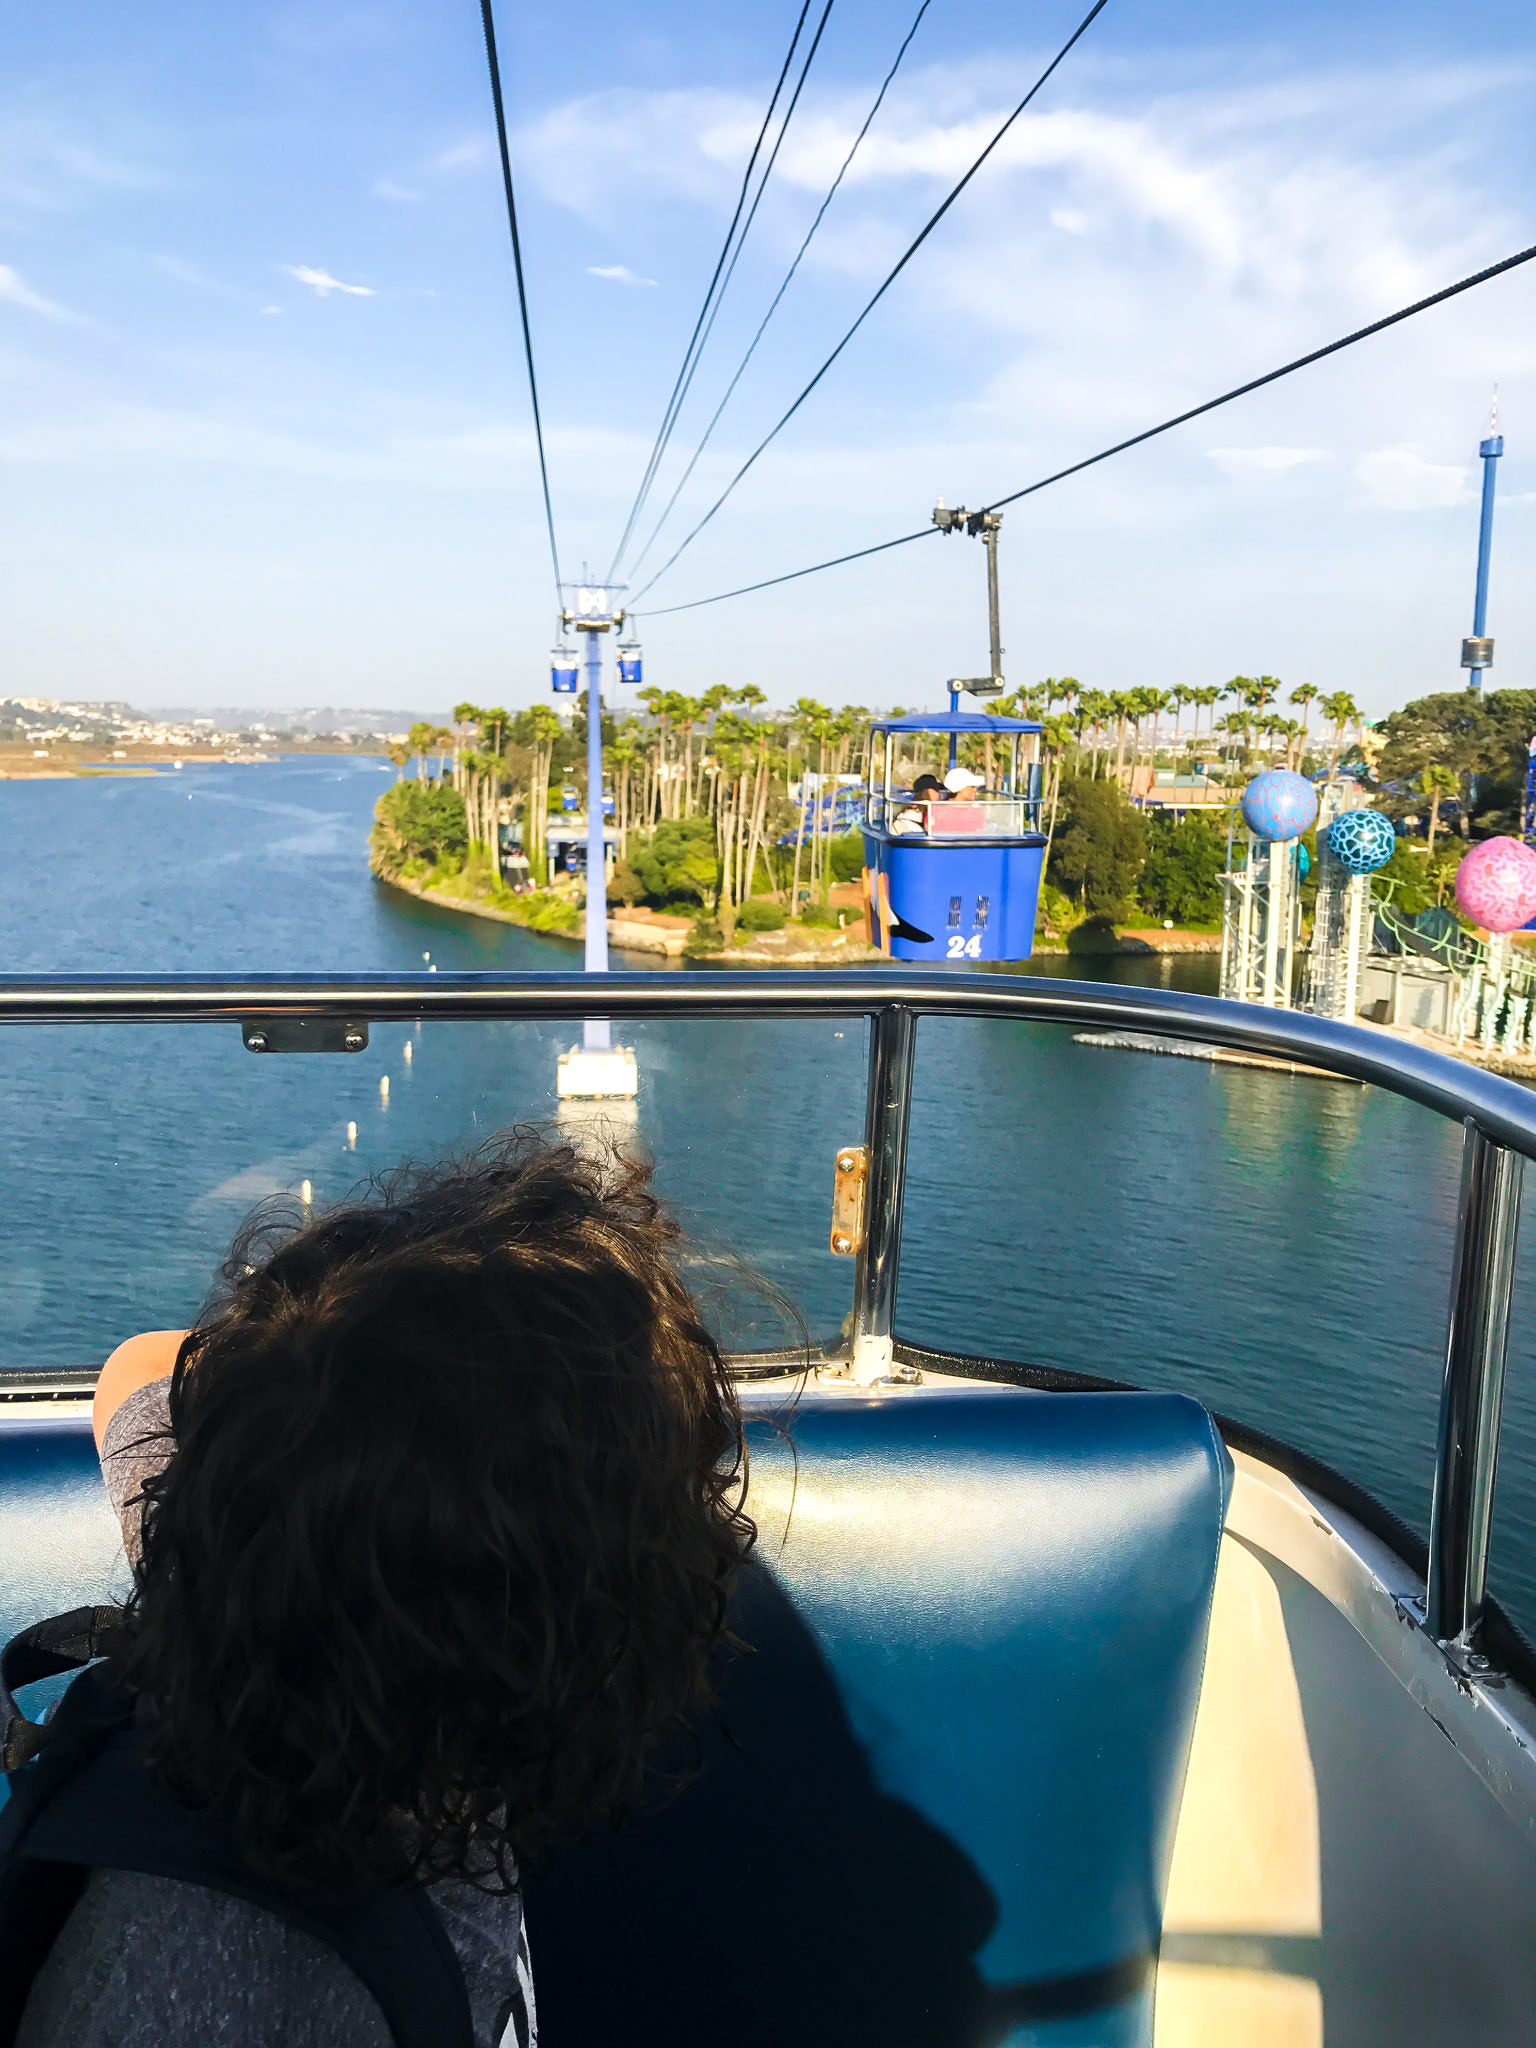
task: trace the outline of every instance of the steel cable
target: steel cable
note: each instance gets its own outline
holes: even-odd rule
[[[1096,0],[1094,5],[897,261],[823,363],[770,430],[747,457],[721,493],[662,566],[636,594],[635,603],[667,573],[691,543],[716,514],[761,455],[811,395],[876,306],[1009,131],[1109,2]]]
[[[562,584],[549,482],[527,298],[491,0],[480,0],[481,11],[507,210],[545,514],[558,607],[563,601]]]
[[[701,334],[734,241],[754,171],[791,66],[812,0],[803,0],[788,50],[745,170],[733,214],[651,451],[609,571],[608,581],[612,582],[652,484],[697,359]]]
[[[661,515],[633,566],[636,573],[653,545],[694,470],[803,259],[874,120],[932,0],[922,1],[864,120],[817,211],[806,234]]]
[[[1535,243],[1509,257],[1260,376],[1246,382],[1007,495],[989,501],[979,512],[1001,509],[1326,358],[1536,259]],[[940,529],[930,526],[800,569],[698,600],[654,609],[645,616],[658,617],[718,603],[863,559],[936,534]]]

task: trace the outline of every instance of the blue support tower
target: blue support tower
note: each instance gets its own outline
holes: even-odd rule
[[[602,801],[601,650],[599,632],[588,630],[586,665],[588,732],[587,761],[587,853],[584,970],[589,973],[607,973],[609,965],[606,909],[606,867]],[[608,1047],[608,1025],[606,1020],[588,1020],[585,1041],[588,1049]],[[602,1035],[594,1040],[594,1031]]]
[[[1486,672],[1493,664],[1493,640],[1486,633],[1487,604],[1496,480],[1496,464],[1504,449],[1503,437],[1496,430],[1496,406],[1491,433],[1480,442],[1479,452],[1483,465],[1480,525],[1472,636],[1462,643],[1462,666],[1471,672],[1471,687],[1482,689]]]

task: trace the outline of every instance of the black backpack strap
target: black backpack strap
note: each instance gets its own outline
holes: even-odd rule
[[[106,1867],[171,1878],[244,1899],[312,1936],[337,1953],[359,1978],[382,2010],[398,2048],[474,2048],[471,2014],[461,1966],[432,1901],[419,1886],[404,1885],[361,1897],[290,1891],[252,1874],[215,1818],[179,1808],[150,1784],[136,1731],[119,1727],[31,1813],[12,1855],[35,1879],[45,1871]],[[45,1752],[35,1769],[45,1769],[53,1759]]]
[[[20,1632],[0,1650],[0,1772],[13,1773],[37,1754],[50,1738],[52,1724],[33,1723],[22,1713],[14,1698],[14,1688],[72,1671],[110,1654],[120,1641],[125,1618],[122,1609],[110,1606],[83,1607],[39,1622]]]

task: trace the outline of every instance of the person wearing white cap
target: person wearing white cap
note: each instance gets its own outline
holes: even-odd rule
[[[945,788],[951,793],[949,800],[933,807],[930,831],[935,834],[971,836],[982,833],[985,828],[985,813],[977,800],[982,788],[982,778],[974,771],[957,764],[944,777]]]

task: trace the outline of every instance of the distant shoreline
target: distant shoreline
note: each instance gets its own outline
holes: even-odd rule
[[[379,758],[375,747],[323,741],[283,743],[279,752],[149,746],[132,746],[105,756],[99,748],[61,743],[44,750],[0,745],[0,780],[35,781],[69,779],[97,779],[152,774],[166,768],[191,768],[206,765],[268,765],[288,756],[345,755],[360,758]]]

